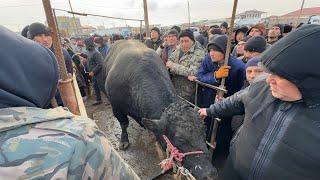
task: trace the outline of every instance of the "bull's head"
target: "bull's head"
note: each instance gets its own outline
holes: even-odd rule
[[[161,145],[165,148],[165,144],[162,138],[162,135],[166,135],[170,140],[174,146],[178,148],[182,152],[187,152],[201,150],[205,153],[203,154],[186,156],[183,162],[183,166],[189,170],[197,179],[217,179],[217,170],[213,166],[211,162],[211,153],[208,151],[205,140],[205,129],[203,121],[200,120],[198,115],[196,111],[189,106],[182,102],[171,104],[163,113],[160,120],[143,119],[143,123],[149,130],[153,131]]]

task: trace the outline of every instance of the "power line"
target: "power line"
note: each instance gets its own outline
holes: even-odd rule
[[[109,16],[101,15],[86,13],[73,12],[61,9],[56,9],[55,7],[55,10],[59,11],[68,12],[66,13],[82,16],[91,16],[100,17],[112,19],[124,20],[137,21],[142,21],[144,20],[129,18],[124,18]]]
[[[79,4],[84,5],[88,5],[94,7],[104,8],[111,9],[116,9],[131,10],[142,10],[142,8],[136,7],[130,7],[126,8],[114,7],[107,6],[95,5],[88,3],[77,2],[76,4],[78,5]]]

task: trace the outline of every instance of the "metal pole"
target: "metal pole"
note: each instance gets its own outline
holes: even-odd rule
[[[59,86],[59,90],[64,104],[73,114],[80,115],[80,113],[75,94],[73,90],[72,84],[72,80],[70,76],[68,76],[62,51],[61,42],[60,44],[60,39],[58,38],[57,29],[55,25],[52,8],[51,7],[50,0],[42,0],[45,12],[48,25],[51,31],[51,36],[53,41],[53,45],[59,66],[60,75]]]
[[[190,13],[190,9],[189,0],[188,3],[188,17],[189,29],[191,26]]]
[[[196,87],[195,98],[195,105],[199,106],[198,105],[198,83],[196,83]]]
[[[73,8],[72,7],[71,2],[72,1],[68,0],[71,12],[73,13],[73,20],[75,31],[77,36],[78,34],[79,36],[78,26],[76,22],[75,14],[73,12]]]
[[[141,43],[143,39],[142,26],[142,21],[140,21],[140,36],[139,36]]]
[[[299,23],[300,15],[301,17],[302,11],[304,6],[305,0],[303,0],[301,6],[299,15],[297,19],[296,26],[297,27]]]
[[[230,27],[228,31],[228,36],[227,47],[225,57],[224,65],[228,65],[229,58],[231,50],[231,45],[232,33],[233,31],[235,18],[237,6],[238,0],[234,0],[234,2],[232,14],[231,20]],[[215,146],[216,144],[215,139],[216,141],[216,133],[218,126],[218,121],[220,121],[220,119],[215,118],[214,121],[214,123],[212,123],[212,129],[210,143]],[[220,90],[218,90],[217,93],[218,99],[219,99],[223,98],[224,94],[224,92]],[[225,79],[224,77],[221,81],[221,86],[220,84],[219,88],[224,89],[225,89]]]
[[[147,0],[143,0],[144,8],[144,17],[145,25],[146,37],[149,38],[150,37],[149,26],[148,12],[147,5]]]

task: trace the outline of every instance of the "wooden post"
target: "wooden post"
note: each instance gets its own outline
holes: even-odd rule
[[[68,0],[70,9],[72,13],[73,17],[73,21],[76,35],[79,35],[79,31],[75,16],[74,12],[73,14],[73,9],[71,3],[71,2],[72,1]]]
[[[57,20],[56,13],[55,9],[53,9],[53,13],[56,27],[57,29],[58,37],[61,38],[61,36],[58,24]]]
[[[191,27],[191,23],[190,14],[190,5],[188,0],[188,19],[189,29]]]
[[[142,26],[142,21],[140,21],[140,40],[142,43],[143,39]]]
[[[67,70],[66,68],[61,45],[59,37],[58,39],[57,28],[56,28],[50,1],[51,0],[42,0],[45,12],[48,25],[51,31],[51,35],[53,42],[53,46],[55,50],[55,54],[59,65],[60,74],[59,87],[60,94],[64,104],[73,114],[80,115],[80,113],[79,109],[73,89],[72,84],[72,77],[68,76]]]
[[[77,102],[81,116],[88,117],[87,114],[85,107],[80,91],[78,84],[76,80],[76,76],[74,73],[72,78],[73,80],[73,87],[76,97]]]
[[[147,0],[143,0],[144,8],[144,17],[145,25],[146,37],[148,38],[150,37],[149,26],[148,11],[147,4]]]
[[[231,44],[232,36],[234,25],[235,18],[237,6],[238,0],[234,0],[234,2],[232,14],[231,20],[230,27],[228,31],[228,36],[227,47],[225,57],[224,65],[228,66],[228,63],[231,51]],[[215,141],[216,139],[216,133],[218,126],[218,121],[220,121],[221,120],[216,118],[212,124],[212,129],[210,143],[211,144],[215,146],[216,145]],[[223,98],[225,92],[220,90],[218,90],[217,93],[218,99],[219,99]],[[225,78],[223,78],[219,87],[219,88],[224,89],[225,89]]]

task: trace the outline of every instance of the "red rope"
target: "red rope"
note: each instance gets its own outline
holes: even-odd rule
[[[168,149],[170,153],[169,157],[168,157],[161,162],[160,165],[163,170],[164,173],[172,168],[173,168],[175,162],[174,161],[174,160],[180,164],[178,165],[182,165],[182,162],[185,156],[197,154],[203,154],[203,151],[196,151],[184,153],[181,153],[170,141],[165,135],[163,135],[164,141],[165,141],[167,145],[167,149]]]

